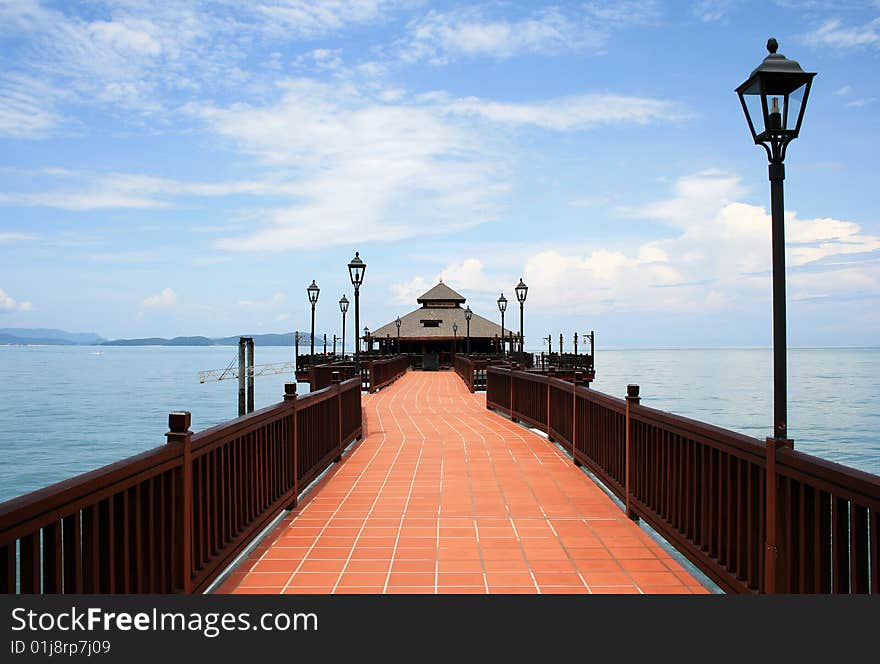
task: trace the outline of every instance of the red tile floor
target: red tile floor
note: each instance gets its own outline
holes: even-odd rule
[[[485,408],[485,394],[471,395],[454,372],[410,372],[388,388],[364,398],[365,436],[332,472],[277,527],[221,586],[220,592],[253,593],[482,593],[707,593],[706,589],[636,524],[629,520],[604,492],[546,438]]]

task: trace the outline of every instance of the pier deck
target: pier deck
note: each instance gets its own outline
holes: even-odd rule
[[[542,436],[485,408],[485,394],[470,394],[459,377],[453,372],[409,372],[393,385],[364,399],[364,438],[222,584],[219,592],[260,593],[491,593],[707,593],[706,589],[633,521],[567,456]]]

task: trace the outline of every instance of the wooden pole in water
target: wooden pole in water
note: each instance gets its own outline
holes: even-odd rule
[[[254,342],[253,338],[247,338],[247,412],[250,413],[254,411]]]
[[[246,339],[240,336],[239,343],[238,372],[238,382],[239,386],[238,401],[238,415],[239,417],[245,414],[246,410],[246,366],[245,357]]]

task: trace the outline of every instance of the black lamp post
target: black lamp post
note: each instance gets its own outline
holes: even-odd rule
[[[520,353],[524,352],[523,337],[523,317],[524,303],[526,299],[528,288],[521,278],[518,285],[515,288],[516,295],[520,305]]]
[[[351,282],[354,288],[355,306],[355,332],[356,336],[355,343],[355,364],[359,359],[359,340],[357,336],[359,325],[359,289],[362,283],[366,267],[366,264],[359,258],[359,254],[357,251],[355,256],[348,265]]]
[[[502,293],[497,301],[498,307],[501,314],[501,345],[502,355],[506,355],[504,344],[504,316],[507,306],[507,300],[503,293]]]
[[[787,440],[787,403],[785,267],[784,224],[784,160],[789,143],[799,135],[814,73],[804,72],[798,63],[777,53],[778,43],[772,38],[766,43],[769,54],[744,83],[736,89],[754,142],[764,147],[768,157],[771,188],[774,376],[774,437],[778,440]]]
[[[466,321],[466,332],[467,336],[466,347],[466,352],[469,356],[470,352],[470,323],[473,313],[469,306],[467,306],[464,313]]]
[[[453,349],[453,354],[454,356],[457,350],[457,335],[458,327],[457,323],[453,323],[452,329],[453,329],[454,336]]]
[[[395,322],[395,323],[397,330],[397,352],[399,355],[400,351],[400,330],[402,323],[401,319],[398,316]]]
[[[310,303],[311,303],[311,350],[310,350],[312,357],[314,354],[314,344],[315,322],[315,308],[318,298],[320,290],[316,284],[314,279],[309,287],[307,287],[307,291]]]
[[[346,316],[349,306],[349,302],[344,294],[343,296],[339,301],[339,305],[342,316],[342,357],[345,358],[345,338]]]
[[[368,327],[369,326],[365,326],[363,332],[363,337],[365,341],[365,348],[368,355],[371,351],[370,331]]]

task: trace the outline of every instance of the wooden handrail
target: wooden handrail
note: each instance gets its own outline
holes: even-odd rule
[[[343,448],[363,434],[359,376],[297,399],[294,384],[286,385],[285,401],[194,434],[188,431],[189,413],[170,414],[167,444],[0,504],[0,593],[162,593],[203,591],[267,524],[295,501],[308,483],[341,456]]]

